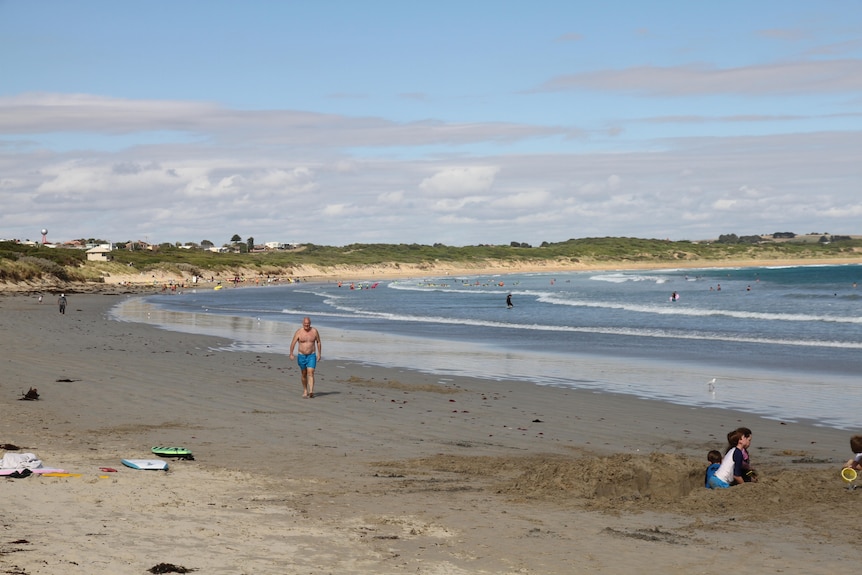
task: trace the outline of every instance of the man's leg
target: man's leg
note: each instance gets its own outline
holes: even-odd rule
[[[307,389],[309,397],[314,397],[313,389],[314,387],[314,368],[309,368],[306,370],[307,374],[306,382],[307,380]]]
[[[303,389],[303,397],[308,397],[308,369],[301,369],[301,378]]]

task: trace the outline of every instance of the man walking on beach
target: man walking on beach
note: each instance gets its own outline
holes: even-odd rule
[[[303,389],[303,397],[314,398],[314,373],[317,362],[321,360],[322,350],[322,345],[318,329],[311,327],[310,318],[304,317],[302,323],[302,327],[296,331],[291,342],[289,354],[290,360],[294,359],[294,346],[299,343],[296,359],[301,370],[301,378]]]
[[[61,314],[65,314],[65,310],[67,305],[67,300],[64,294],[61,294],[59,298],[58,299],[59,313]]]

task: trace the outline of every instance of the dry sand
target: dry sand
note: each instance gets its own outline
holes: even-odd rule
[[[633,397],[470,379],[442,382],[436,376],[325,360],[319,365],[315,399],[302,399],[298,369],[286,356],[214,351],[220,340],[109,320],[105,312],[125,295],[71,295],[66,316],[60,315],[52,297],[40,305],[33,295],[0,295],[2,366],[0,378],[0,442],[37,454],[46,464],[81,476],[0,479],[3,491],[0,574],[142,574],[163,563],[205,574],[555,574],[590,573],[723,574],[727,572],[833,574],[852,567],[858,558],[856,526],[862,506],[862,490],[849,490],[839,477],[840,464],[849,457],[849,433],[714,409],[682,407]],[[706,451],[726,448],[725,433],[742,424],[755,430],[752,457],[762,482],[713,492],[702,487]],[[169,472],[137,471],[121,466],[121,458],[149,458],[152,445],[182,445],[193,450],[196,460],[171,462]],[[39,401],[18,400],[32,386],[39,390]]]

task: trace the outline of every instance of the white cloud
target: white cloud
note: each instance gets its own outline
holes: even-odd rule
[[[158,241],[227,241],[233,233],[262,240],[297,241],[341,245],[358,241],[463,244],[558,241],[574,237],[618,235],[648,237],[704,238],[724,233],[757,233],[764,229],[789,230],[827,229],[834,233],[854,233],[858,228],[858,158],[862,145],[862,132],[851,129],[745,137],[724,136],[663,138],[613,150],[595,149],[584,143],[551,152],[503,150],[495,145],[522,129],[524,134],[543,134],[548,128],[502,124],[396,123],[375,119],[281,112],[245,113],[205,105],[149,106],[151,120],[181,111],[174,119],[201,136],[187,141],[167,141],[99,150],[0,145],[0,237],[33,238],[42,226],[51,229],[53,238],[98,237],[116,241],[148,237]],[[93,112],[90,125],[110,124],[111,112],[102,117],[96,99],[87,106],[74,97],[61,128],[86,108]],[[471,140],[489,143],[487,153],[447,147],[424,150],[428,142]],[[344,148],[344,141],[375,144],[399,153],[354,151]],[[56,132],[33,113],[34,142]],[[301,205],[315,225],[303,227],[295,212]],[[89,136],[70,127],[69,138]],[[132,118],[125,125],[132,128],[138,121]]]
[[[423,180],[419,186],[422,191],[434,196],[448,197],[479,193],[488,191],[494,183],[494,178],[499,171],[499,167],[489,166],[468,166],[447,168],[439,171],[434,175]]]
[[[455,212],[463,210],[466,206],[473,206],[487,201],[483,198],[467,196],[469,197],[455,198],[445,198],[439,199],[433,202],[430,207],[433,211],[448,212]]]
[[[380,203],[385,204],[399,204],[403,202],[404,198],[404,193],[400,190],[396,190],[398,191],[386,192],[378,194],[377,198]]]
[[[733,199],[721,199],[714,202],[713,201],[712,208],[718,211],[727,211],[735,209],[739,205],[740,201]]]
[[[325,205],[321,211],[323,216],[332,217],[343,217],[355,213],[356,207],[350,204],[342,203],[337,204],[331,204]]]
[[[491,206],[500,208],[504,210],[520,210],[532,208],[539,208],[545,206],[551,198],[550,193],[545,190],[533,190],[510,194],[502,197],[496,198],[490,203]]]

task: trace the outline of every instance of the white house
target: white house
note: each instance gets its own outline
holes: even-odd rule
[[[284,250],[295,249],[299,244],[295,243],[273,242],[267,242],[264,244],[266,249],[271,250]]]
[[[100,261],[105,262],[109,261],[113,258],[110,254],[111,250],[110,247],[101,246],[97,246],[86,251],[88,261]]]

